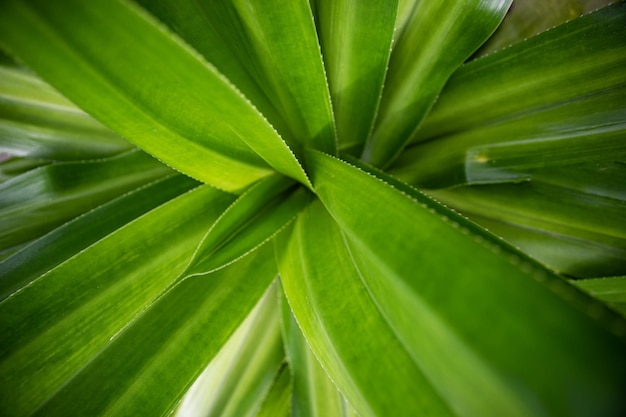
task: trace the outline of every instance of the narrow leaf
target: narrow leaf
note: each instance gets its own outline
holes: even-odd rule
[[[332,1],[316,0],[316,20],[329,83],[336,123],[338,140],[342,148],[363,144],[369,135],[372,128],[382,91],[383,83],[388,64],[396,16],[397,0],[389,0],[369,2],[367,6],[354,2],[343,0]]]
[[[79,109],[38,78],[20,69],[0,66],[0,151],[23,157],[56,160],[72,160],[111,156],[130,149],[132,145]]]
[[[442,416],[453,416],[447,406],[432,388],[390,327],[363,285],[337,225],[317,200],[300,215],[290,234],[279,235],[277,242],[277,253],[282,284],[290,307],[312,350],[330,377],[361,417],[379,416],[413,416],[427,414]],[[367,361],[362,358],[376,358],[376,361]]]
[[[516,184],[474,186],[429,192],[434,197],[464,214],[556,270],[571,276],[586,277],[619,275],[626,273],[626,201],[558,185],[550,184],[537,180]],[[565,171],[563,175],[576,176]],[[622,182],[622,192],[626,186]]]
[[[224,266],[243,256],[250,251],[267,242],[277,233],[284,228],[311,199],[310,194],[303,189],[297,187],[292,180],[278,175],[274,175],[262,180],[250,188],[229,206],[209,230],[200,245],[185,272],[185,276],[204,274]]]
[[[19,416],[30,415],[117,336],[121,330],[168,288],[182,271],[205,231],[234,197],[204,185],[157,208],[101,240],[39,278],[0,303],[0,414]],[[151,345],[145,340],[131,345],[131,350],[141,352],[135,347]],[[67,415],[93,415],[92,413],[62,412]],[[104,385],[100,384],[97,390],[100,399]]]
[[[399,189],[374,176],[329,156],[314,151],[307,161],[318,196],[345,233],[359,270],[376,303],[422,370],[453,410],[462,415],[544,415],[617,416],[625,411],[622,393],[626,387],[626,361],[623,354],[624,341],[602,327],[607,327],[623,336],[626,331],[625,322],[548,271],[431,199],[407,187]]]
[[[602,91],[562,101],[561,97],[555,95],[553,103],[546,103],[543,109],[529,109],[528,113],[512,116],[504,120],[445,136],[411,147],[398,160],[390,173],[412,184],[430,188],[467,184],[515,181],[530,177],[531,172],[539,168],[566,166],[583,162],[618,161],[626,159],[626,145],[623,139],[626,132],[626,76],[621,80],[614,79],[614,85]]]
[[[14,178],[0,185],[0,247],[5,248],[39,237],[65,222],[122,194],[154,180],[171,174],[172,170],[141,151],[136,150],[118,156],[91,162],[65,162],[41,167]]]
[[[246,319],[225,344],[194,383],[183,399],[175,414],[178,417],[195,417],[200,415],[204,417],[254,417],[257,413],[273,385],[276,374],[281,370],[284,363],[284,353],[281,339],[275,285],[272,285]],[[200,279],[212,279],[210,276]]]
[[[461,67],[450,79],[432,111],[416,136],[415,142],[467,130],[471,128],[522,115],[607,91],[613,88],[623,86],[626,81],[623,69],[626,64],[626,3],[619,1],[612,5],[564,24],[499,52],[471,62]]]
[[[399,154],[430,109],[447,80],[462,62],[481,45],[496,28],[504,16],[512,0],[491,0],[485,1],[474,0],[448,3],[427,1],[419,1],[413,14],[401,38],[397,40],[390,61],[378,118],[373,133],[368,140],[362,158],[376,166],[386,166]]]
[[[291,311],[288,303],[281,290],[281,322],[284,341],[289,361],[293,384],[293,395],[291,403],[292,407],[292,416],[297,417],[346,417],[345,410],[347,406],[342,396],[319,363],[307,343]]]
[[[144,0],[143,4],[167,23],[173,26],[215,65],[237,85],[263,111],[298,153],[300,147],[306,146],[334,153],[336,148],[334,126],[328,88],[313,19],[308,0],[278,0],[267,2],[227,1],[223,0],[210,2],[184,1],[173,4],[162,1],[155,2]]]
[[[27,246],[0,264],[0,301],[12,293],[78,253],[136,218],[198,185],[195,181],[179,174],[175,174],[156,181],[106,203],[63,225]]]
[[[276,273],[270,246],[208,277],[193,277],[181,282],[159,300],[82,369],[34,414],[39,416],[60,415],[167,415],[171,413],[186,390],[245,318],[267,289]],[[76,401],[76,398],[90,398],[90,401]]]

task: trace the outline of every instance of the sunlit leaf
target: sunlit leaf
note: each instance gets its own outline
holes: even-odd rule
[[[396,42],[391,56],[378,117],[373,133],[368,140],[363,155],[364,160],[378,166],[386,166],[400,153],[417,127],[428,112],[449,77],[465,59],[481,45],[496,28],[502,19],[512,0],[493,0],[483,1],[474,0],[450,3],[427,1],[419,1],[401,37]]]

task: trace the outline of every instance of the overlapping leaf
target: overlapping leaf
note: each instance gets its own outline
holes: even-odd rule
[[[599,326],[590,316],[604,315],[604,323],[613,331],[625,333],[625,323],[546,270],[435,202],[399,183],[392,186],[371,175],[328,156],[312,152],[308,162],[317,194],[345,234],[356,273],[362,277],[376,303],[395,332],[428,379],[453,410],[461,415],[500,414],[543,415],[618,415],[624,411],[621,394],[626,383],[626,363],[622,357],[624,342]],[[585,409],[574,398],[585,398]],[[297,318],[303,312],[292,305]],[[526,398],[527,392],[533,392],[533,402]],[[570,390],[573,384],[578,387],[576,396]]]
[[[97,206],[151,181],[172,174],[172,170],[140,151],[135,150],[128,153],[102,160],[87,162],[68,162],[49,165],[33,170],[0,184],[0,248],[6,248],[37,238],[63,223]]]
[[[397,0],[390,0],[371,2],[366,8],[357,2],[343,0],[333,1],[317,1],[316,2],[316,21],[329,83],[337,128],[338,139],[342,148],[356,147],[355,152],[360,152],[362,145],[370,134],[379,104],[391,49],[391,44],[396,16]]]
[[[44,1],[5,1],[0,10],[0,35],[10,50],[18,50],[21,58],[61,92],[120,134],[172,166],[195,178],[227,190],[238,190],[272,172],[263,159],[279,171],[307,183],[306,176],[291,151],[260,113],[213,67],[201,59],[195,52],[156,23],[152,17],[126,1],[102,0],[86,3],[80,1],[66,2],[62,9]],[[71,8],[72,13],[65,13],[66,8]]]
[[[459,183],[506,181],[528,177],[528,170],[539,167],[571,164],[583,161],[622,160],[626,152],[622,138],[625,131],[626,75],[623,69],[626,64],[626,7],[622,1],[611,6],[558,27],[512,47],[464,65],[450,80],[433,110],[417,134],[415,141],[430,141],[414,146],[403,155],[391,172],[413,184],[430,187],[448,186]]]
[[[110,156],[130,149],[132,145],[79,109],[45,83],[23,70],[0,66],[0,152],[24,157],[54,160],[71,160]]]
[[[0,401],[1,413],[17,416],[30,415],[110,342],[129,323],[169,287],[182,271],[206,230],[234,197],[204,185],[159,207],[118,230],[40,277],[0,303]],[[148,344],[144,342],[129,344],[131,351],[141,352]],[[94,380],[102,381],[97,375]]]
[[[173,174],[117,198],[63,225],[24,248],[0,264],[0,300],[4,298],[33,280],[134,219],[198,185],[198,183],[179,174]]]
[[[363,155],[363,159],[377,166],[386,166],[400,153],[417,127],[428,112],[449,77],[465,59],[481,45],[496,28],[503,18],[512,0],[491,0],[487,1],[467,1],[450,3],[423,1],[417,3],[402,35],[396,42],[391,56],[380,108],[373,134],[368,139]]]

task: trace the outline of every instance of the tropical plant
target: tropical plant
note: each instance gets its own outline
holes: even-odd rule
[[[509,11],[511,0],[376,0],[170,1],[156,0],[1,0],[0,41],[5,50],[0,71],[0,151],[4,152],[0,190],[0,414],[9,416],[182,415],[231,416],[624,416],[626,407],[626,278],[626,4],[619,2],[587,14],[591,1],[517,1]]]

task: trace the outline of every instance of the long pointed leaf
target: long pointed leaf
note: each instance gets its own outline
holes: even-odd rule
[[[159,300],[82,369],[34,414],[39,416],[60,415],[168,415],[175,407],[186,390],[239,325],[262,296],[277,273],[272,257],[271,246],[266,248],[208,277],[193,277],[183,281]],[[76,398],[88,398],[92,400],[76,402]]]
[[[147,185],[111,201],[59,227],[21,250],[0,264],[0,300],[4,299],[13,292],[104,237],[141,215],[198,185],[195,181],[178,174],[170,176]]]
[[[279,371],[284,360],[284,353],[281,342],[275,285],[269,288],[265,295],[242,324],[224,345],[185,395],[175,415],[179,417],[194,417],[200,415],[204,417],[254,417],[261,406],[273,384],[275,375]]]
[[[205,231],[234,197],[205,185],[165,204],[118,230],[37,279],[0,303],[0,414],[17,416],[30,415],[110,342],[130,322],[171,285],[182,271]],[[82,413],[61,413],[78,415]]]
[[[5,248],[39,237],[63,223],[97,206],[151,181],[172,174],[172,170],[141,151],[135,150],[124,154],[106,159],[89,162],[69,162],[50,165],[33,170],[12,179],[0,185],[0,247]]]
[[[419,1],[406,29],[394,47],[390,62],[379,113],[375,128],[366,145],[363,155],[363,159],[377,166],[386,166],[399,154],[431,107],[446,81],[457,67],[477,49],[496,28],[504,16],[512,0],[491,0],[485,1],[474,0],[455,2]]]
[[[0,67],[0,151],[24,157],[57,160],[71,160],[110,156],[130,149],[132,145],[79,109],[38,78],[19,69]]]
[[[311,348],[328,374],[361,417],[408,416],[424,415],[453,416],[447,406],[432,388],[390,327],[363,285],[344,242],[339,228],[317,200],[299,217],[290,234],[278,235],[277,252],[282,283],[291,309]],[[376,362],[364,361],[364,357],[376,357]]]
[[[462,66],[450,79],[436,104],[415,137],[416,142],[445,135],[540,110],[546,107],[593,95],[626,83],[623,69],[626,64],[626,3],[620,1],[598,11],[574,20],[506,49]]]
[[[397,0],[372,1],[366,5],[344,0],[329,1],[325,0],[316,0],[317,25],[329,83],[336,123],[339,143],[344,148],[364,143],[371,131],[381,95],[391,49],[391,44],[396,16]]]
[[[281,288],[281,322],[284,340],[293,381],[292,413],[293,417],[346,417],[345,409],[348,408],[342,396],[319,363],[307,343],[291,311]]]
[[[185,272],[186,276],[206,273],[222,267],[243,256],[257,247],[266,243],[289,223],[310,200],[310,194],[303,189],[299,188],[294,189],[295,185],[291,179],[276,175],[267,178],[254,185],[243,194],[224,212],[207,232]]]
[[[374,176],[333,158],[316,152],[311,154],[308,163],[317,194],[345,233],[360,271],[377,304],[431,382],[456,411],[478,416],[488,414],[509,415],[515,410],[527,415],[555,415],[618,416],[626,410],[622,395],[626,385],[626,362],[623,355],[625,342],[601,326],[605,325],[624,336],[626,323],[546,270],[439,204],[408,188],[399,189]],[[504,401],[495,403],[496,396]],[[593,317],[604,317],[599,322]]]
[[[123,0],[100,0],[91,2],[71,1],[61,8],[44,1],[6,1],[0,9],[0,35],[8,47],[56,88],[101,121],[147,151],[192,177],[227,190],[238,190],[271,172],[261,157],[276,169],[306,184],[308,180],[292,152],[258,111],[213,67],[202,60],[197,54],[155,22],[153,18],[135,6]],[[71,8],[72,13],[65,13],[66,8]]]

